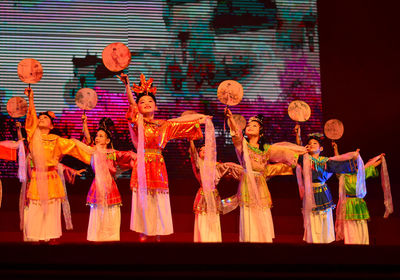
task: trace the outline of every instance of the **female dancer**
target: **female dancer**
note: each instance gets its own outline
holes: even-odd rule
[[[121,74],[120,79],[125,84],[129,102],[130,108],[127,114],[132,141],[137,149],[137,166],[133,168],[131,183],[131,187],[133,191],[132,197],[131,230],[135,231],[141,234],[141,241],[145,241],[148,236],[154,236],[159,242],[159,236],[172,234],[173,230],[167,173],[162,151],[169,140],[179,138],[187,138],[193,140],[201,138],[202,133],[199,125],[211,117],[198,114],[190,115],[172,120],[162,120],[153,118],[157,109],[155,96],[157,88],[152,86],[153,79],[146,80],[143,73],[140,78],[141,81],[139,85],[134,85],[133,89],[136,94],[136,103],[133,97],[128,77],[124,74]]]
[[[53,128],[54,113],[49,111],[41,113],[37,117],[34,102],[34,96],[32,88],[26,88],[25,93],[29,99],[29,107],[26,119],[26,126],[27,138],[33,161],[33,165],[31,178],[28,184],[26,196],[27,200],[27,204],[24,211],[24,225],[23,229],[25,241],[38,241],[42,240],[47,241],[61,237],[62,233],[61,220],[61,203],[65,198],[66,194],[60,177],[58,171],[58,165],[63,155],[70,155],[88,164],[90,163],[90,157],[76,145],[73,140],[60,137],[50,133]]]
[[[341,174],[339,178],[339,202],[337,208],[335,230],[336,228],[336,240],[340,240],[344,239],[344,244],[360,244],[369,245],[369,235],[367,222],[370,217],[365,200],[363,198],[365,194],[364,192],[361,198],[357,189],[357,173],[351,173],[347,174]],[[371,178],[380,176],[376,167],[380,165],[385,154],[382,154],[370,160],[369,160],[365,166],[365,179]],[[332,144],[334,149],[335,156],[339,155],[337,143],[333,142]]]
[[[332,173],[351,173],[357,170],[357,164],[355,160],[358,156],[358,151],[345,154],[333,157],[324,157],[319,155],[323,151],[322,140],[324,135],[317,133],[309,135],[307,143],[308,154],[299,158],[299,163],[303,169],[303,177],[298,173],[299,184],[304,193],[303,202],[304,235],[303,239],[309,243],[329,243],[335,241],[335,234],[333,222],[333,216],[332,211],[336,206],[333,202],[331,194],[326,182],[331,177]],[[300,127],[296,125],[296,141],[300,144]]]
[[[200,185],[200,187],[196,195],[193,208],[195,214],[194,235],[194,242],[221,242],[222,240],[220,222],[220,215],[223,211],[220,197],[218,191],[215,187],[223,176],[229,176],[235,179],[240,180],[244,169],[239,165],[231,162],[223,163],[214,162],[215,170],[215,177],[212,190],[208,191],[203,188],[203,181],[207,180],[208,172],[210,171],[205,164],[205,146],[201,147],[197,150],[193,141],[191,139],[189,151],[191,159],[192,167],[194,174]]]
[[[289,150],[290,144],[286,148],[278,145],[269,145],[264,142],[263,131],[263,120],[260,114],[249,119],[245,131],[248,141],[244,138],[242,132],[238,129],[236,124],[229,109],[225,109],[225,113],[228,118],[228,123],[239,160],[245,170],[244,174],[240,183],[239,190],[237,195],[240,208],[240,227],[239,240],[242,242],[271,242],[275,236],[271,212],[272,203],[271,196],[266,181],[266,173],[267,167],[270,162],[282,162],[293,167],[297,164],[298,153],[304,153],[306,149],[294,145]],[[294,150],[298,150],[297,154]]]
[[[122,200],[114,179],[117,171],[117,166],[127,169],[132,168],[136,155],[133,151],[117,151],[112,148],[112,135],[109,129],[104,125],[104,121],[98,129],[94,142],[94,147],[84,146],[83,150],[88,151],[92,158],[91,164],[95,173],[95,178],[90,188],[87,198],[87,204],[90,205],[90,212],[87,237],[87,240],[99,242],[104,241],[120,241],[120,233],[121,215],[120,208]],[[82,117],[85,139],[85,143],[92,143],[87,124],[87,118],[84,114]]]

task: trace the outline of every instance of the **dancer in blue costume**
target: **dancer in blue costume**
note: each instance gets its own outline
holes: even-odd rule
[[[332,211],[335,207],[330,191],[326,182],[334,173],[342,174],[355,172],[357,167],[355,159],[358,157],[358,149],[357,151],[334,157],[324,157],[319,155],[323,151],[322,140],[324,135],[317,133],[313,133],[308,136],[307,146],[308,154],[303,156],[299,157],[299,165],[303,167],[303,178],[298,178],[300,186],[304,180],[303,214],[305,231],[303,239],[308,243],[329,243],[335,241],[335,231],[333,221],[333,216]],[[296,140],[297,144],[301,145],[300,136],[300,127],[297,125],[295,129],[296,133]]]

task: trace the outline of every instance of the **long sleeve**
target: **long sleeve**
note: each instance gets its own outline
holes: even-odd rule
[[[283,163],[278,163],[274,164],[268,164],[265,170],[265,177],[269,178],[270,177],[282,175],[282,176],[287,175],[293,175],[293,171],[292,167],[287,165]]]
[[[372,166],[370,166],[366,168],[365,169],[365,177],[366,179],[370,178],[374,178],[379,176],[379,172],[376,167],[371,165]]]
[[[57,140],[58,144],[58,152],[62,155],[69,155],[87,164],[90,164],[91,160],[91,155],[76,145],[76,144],[72,139],[68,139],[60,137],[59,136]]]
[[[8,160],[11,161],[15,161],[16,159],[16,149],[9,147],[9,143],[12,141],[0,141],[0,159]]]
[[[343,174],[348,173],[354,173],[356,170],[356,164],[353,160],[343,161],[328,160],[326,163],[326,171],[329,173]]]
[[[168,141],[172,139],[182,138],[186,138],[190,140],[194,140],[199,139],[203,137],[202,131],[201,130],[199,121],[178,122],[176,121],[166,121],[163,125],[162,140],[161,138],[162,147],[165,147]]]
[[[272,162],[279,163],[283,163],[289,166],[294,167],[296,166],[298,158],[298,153],[297,153],[290,149],[278,146],[271,145],[268,150],[269,156],[269,161]]]

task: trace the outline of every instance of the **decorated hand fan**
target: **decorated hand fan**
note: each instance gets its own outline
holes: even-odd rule
[[[331,119],[326,122],[324,126],[324,132],[327,138],[331,139],[332,140],[336,140],[340,139],[343,135],[344,131],[344,127],[342,122],[340,120],[336,119]]]
[[[311,114],[311,110],[309,106],[306,102],[299,100],[295,100],[290,103],[288,107],[288,111],[289,117],[293,120],[297,122],[304,122],[308,120],[310,118]]]
[[[26,101],[24,98],[20,97],[12,97],[7,103],[7,111],[9,115],[13,118],[19,118],[25,116],[28,110],[28,106]]]
[[[238,82],[233,80],[226,80],[222,82],[221,82],[217,90],[217,96],[220,101],[224,104],[228,106],[233,106],[238,104],[241,102],[243,95],[243,89],[242,85]]]
[[[123,70],[128,67],[131,61],[131,53],[129,49],[125,44],[118,42],[114,43],[112,43],[105,47],[102,53],[102,58],[103,62],[107,69],[113,72],[119,72]]]
[[[28,58],[24,59],[19,62],[17,72],[18,70],[18,75],[21,81],[25,83],[32,84],[36,83],[40,81],[43,75],[43,69],[41,65],[37,60],[31,58]]]
[[[232,115],[235,122],[240,130],[246,129],[245,128],[247,123],[245,117],[241,116],[243,115],[238,114],[234,114]]]
[[[81,88],[77,93],[75,97],[75,102],[77,106],[81,109],[86,110],[92,110],[97,104],[97,100],[98,100],[96,91],[90,88]]]

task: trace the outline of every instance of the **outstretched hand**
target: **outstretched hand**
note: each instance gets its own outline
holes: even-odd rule
[[[294,130],[294,131],[296,135],[300,135],[301,133],[301,131],[300,124],[296,124],[293,130]]]
[[[116,75],[125,85],[126,86],[130,84],[129,78],[128,75],[127,75],[123,73],[119,74],[121,75]]]

